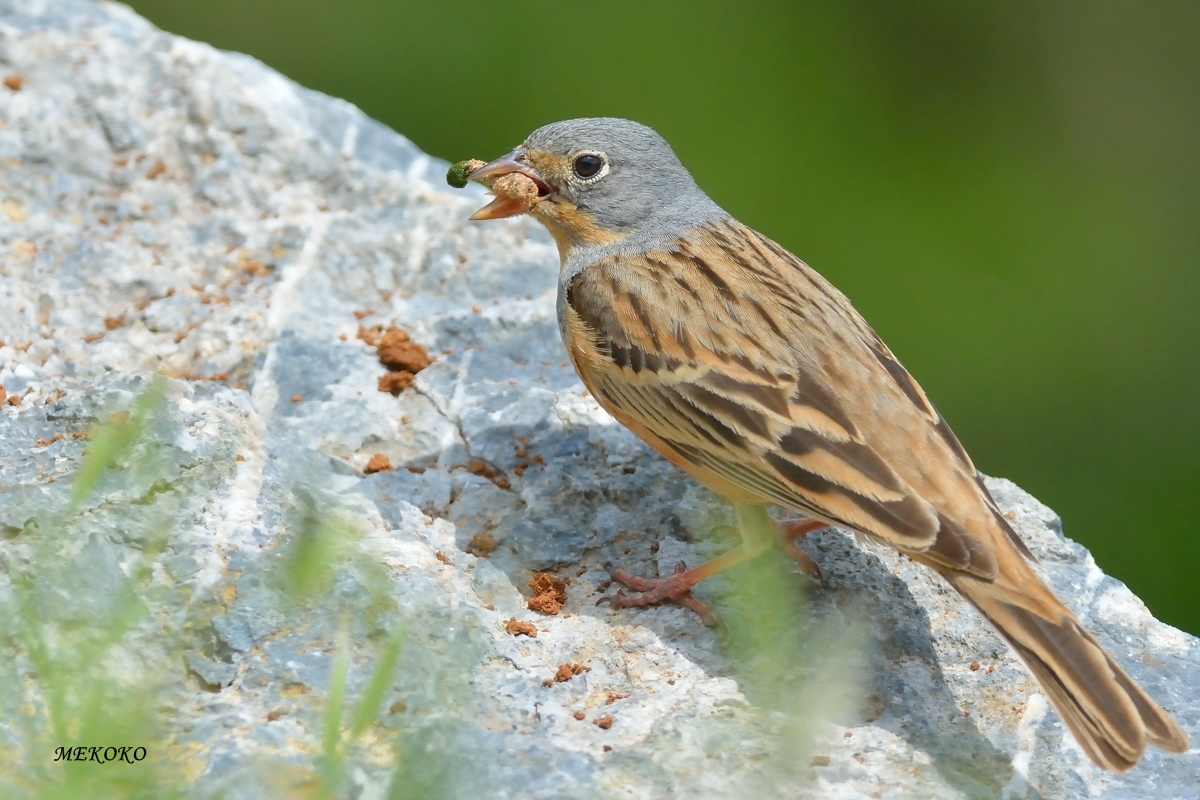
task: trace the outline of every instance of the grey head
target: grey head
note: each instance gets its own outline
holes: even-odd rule
[[[599,226],[621,236],[643,240],[668,231],[677,232],[725,213],[701,190],[668,143],[650,127],[627,119],[600,117],[560,121],[541,127],[529,135],[522,146],[524,161],[554,188],[555,193],[593,220]]]

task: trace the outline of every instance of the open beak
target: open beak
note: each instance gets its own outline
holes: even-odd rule
[[[524,150],[518,149],[489,163],[468,175],[469,180],[489,184],[490,180],[514,173],[519,173],[529,178],[538,186],[538,201],[549,198],[554,192],[553,188],[524,162]],[[469,220],[490,220],[515,216],[530,210],[533,204],[524,199],[500,195],[472,215]]]

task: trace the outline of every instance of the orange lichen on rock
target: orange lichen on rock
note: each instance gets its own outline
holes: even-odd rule
[[[356,337],[371,347],[376,347],[383,334],[383,330],[382,326],[376,326],[368,327],[360,325],[357,330]]]
[[[372,456],[365,466],[363,470],[365,474],[372,474],[384,471],[389,471],[395,469],[386,455],[380,453]]]
[[[434,360],[423,346],[411,340],[408,333],[398,328],[392,327],[385,330],[377,326],[369,328],[360,325],[356,337],[375,348],[379,360],[389,371],[379,378],[378,390],[397,395],[412,384],[416,374],[427,367]]]
[[[379,391],[389,393],[395,396],[400,394],[400,392],[412,385],[413,380],[415,376],[411,372],[403,371],[396,371],[394,372],[388,372],[381,376],[378,382],[378,387]]]
[[[528,609],[551,615],[557,615],[567,600],[565,589],[565,582],[547,573],[535,573],[528,583],[529,587],[534,591],[534,595],[528,602]]]
[[[591,672],[590,668],[582,664],[576,663],[564,663],[558,667],[554,677],[554,681],[559,682],[565,682],[585,672]]]
[[[506,632],[513,636],[520,635],[525,635],[531,638],[536,638],[537,634],[537,629],[535,624],[528,622],[520,621],[515,618],[510,618],[505,624],[505,628]]]
[[[376,346],[377,356],[382,364],[392,370],[405,370],[415,374],[427,367],[433,360],[423,346],[411,340],[407,332],[393,327],[384,331]]]
[[[498,487],[507,490],[511,488],[510,483],[505,475],[494,467],[481,459],[472,459],[466,466],[466,470],[472,474],[486,478]]]
[[[469,553],[478,557],[487,557],[499,546],[499,542],[488,532],[485,531],[474,534],[469,541],[465,549]]]

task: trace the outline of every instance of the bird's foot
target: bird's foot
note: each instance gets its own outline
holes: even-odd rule
[[[800,570],[810,576],[821,586],[826,586],[820,569],[817,563],[797,545],[797,540],[807,534],[828,527],[824,522],[803,518],[778,522],[778,539],[781,547],[788,556],[796,562]]]
[[[705,625],[712,626],[717,622],[711,608],[693,595],[690,589],[704,576],[697,576],[695,571],[688,571],[684,563],[680,562],[676,565],[673,575],[668,578],[645,578],[632,575],[625,570],[614,568],[611,563],[605,565],[611,579],[637,592],[636,594],[620,594],[603,596],[596,604],[607,604],[615,608],[625,608],[659,604],[665,602],[673,602],[690,609],[696,613]]]

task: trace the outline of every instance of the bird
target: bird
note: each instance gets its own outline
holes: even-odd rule
[[[781,532],[785,545],[814,530],[833,525],[892,547],[936,572],[984,615],[1023,661],[1088,758],[1101,768],[1122,774],[1135,766],[1150,744],[1178,753],[1188,750],[1188,737],[1178,723],[1137,684],[1032,569],[1033,556],[998,508],[966,450],[917,382],[839,290],[790,251],[729,215],[701,189],[667,142],[649,126],[618,118],[581,118],[552,123],[534,130],[518,148],[469,172],[469,179],[492,187],[496,198],[470,218],[489,221],[528,213],[548,230],[561,256],[556,310],[563,340],[577,374],[599,405],[659,454],[732,504],[744,539],[739,546],[690,571],[681,566],[668,578],[640,578],[615,569],[612,578],[641,593],[611,597],[613,606],[628,607],[673,600],[704,611],[690,590],[697,582],[729,566],[762,553],[770,546],[768,507],[780,507],[803,516]],[[792,552],[813,572],[816,566],[793,545]]]

